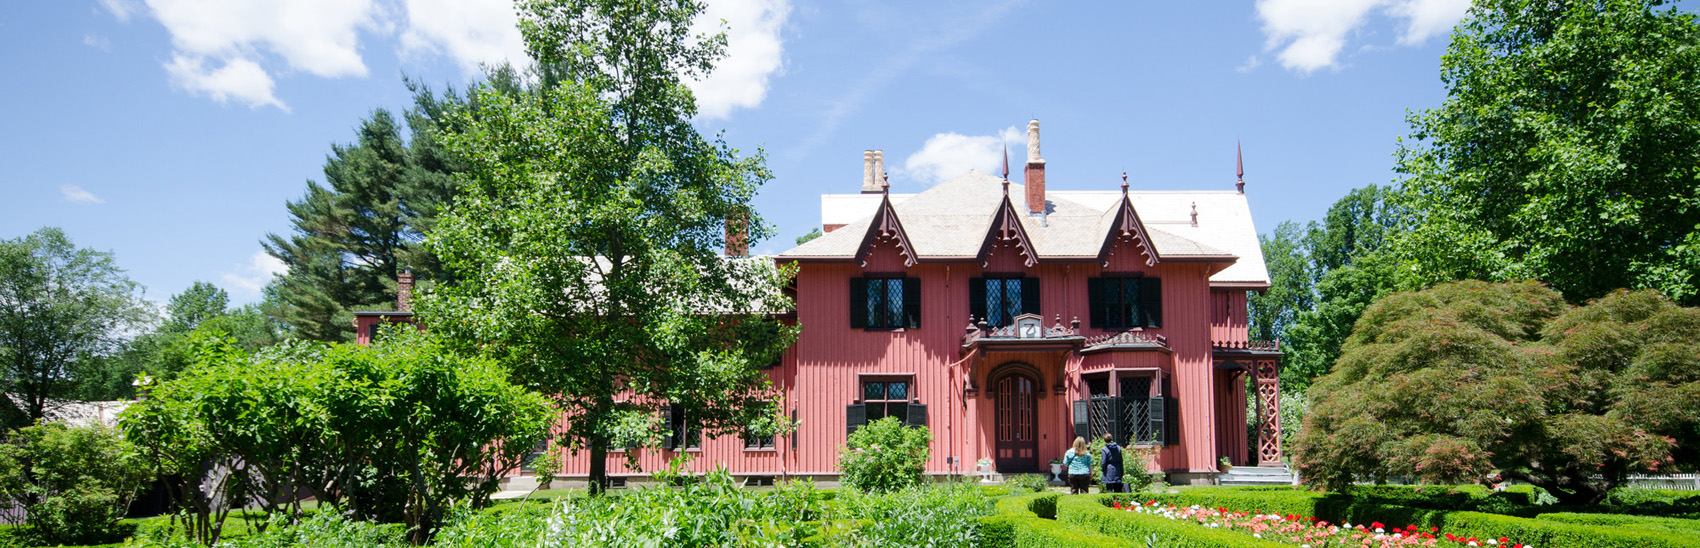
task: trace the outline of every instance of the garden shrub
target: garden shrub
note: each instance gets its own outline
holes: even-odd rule
[[[1037,474],[1021,474],[1007,478],[1006,482],[1014,492],[1042,492],[1049,489],[1049,484],[1045,477]]]
[[[924,465],[930,452],[931,433],[929,429],[909,427],[895,417],[886,417],[860,427],[851,433],[845,447],[840,450],[839,465],[842,472],[841,482],[845,485],[862,491],[877,492],[889,492],[919,484],[923,479]]]
[[[897,546],[972,547],[978,544],[978,517],[992,514],[993,503],[982,491],[973,485],[957,483],[913,487],[880,495],[846,493],[841,498],[840,517],[867,520],[869,525],[861,530],[861,537],[875,546]]]
[[[13,432],[10,440],[0,446],[0,506],[9,500],[23,507],[28,516],[25,526],[12,535],[24,543],[47,545],[82,545],[118,542],[134,531],[134,527],[120,523],[136,493],[150,478],[147,467],[135,447],[125,441],[118,430],[103,425],[71,426],[60,423],[43,423]]]
[[[1139,545],[1132,541],[1078,528],[1054,520],[1056,502],[1060,496],[1056,493],[1035,493],[1006,497],[996,503],[997,515],[980,518],[980,546],[987,548],[1054,548],[1060,546],[1075,548],[1124,548]]]
[[[1286,547],[1290,545],[1254,537],[1243,533],[1205,527],[1193,522],[1173,520],[1157,516],[1116,510],[1106,506],[1115,498],[1112,496],[1071,496],[1060,498],[1057,504],[1057,521],[1127,540],[1180,548],[1251,548]]]
[[[1552,513],[1539,515],[1536,519],[1541,520],[1602,527],[1617,527],[1630,529],[1687,533],[1700,533],[1700,520],[1664,517],[1621,515],[1603,514]]]

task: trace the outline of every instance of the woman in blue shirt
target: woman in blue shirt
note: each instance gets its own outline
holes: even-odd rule
[[[1070,488],[1070,494],[1088,494],[1091,481],[1092,458],[1083,437],[1076,437],[1073,443],[1073,447],[1065,453],[1063,460],[1069,476],[1068,481]]]

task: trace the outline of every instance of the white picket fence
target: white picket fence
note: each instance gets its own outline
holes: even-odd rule
[[[1700,474],[1670,474],[1668,475],[1629,475],[1624,487],[1682,490],[1700,490]]]

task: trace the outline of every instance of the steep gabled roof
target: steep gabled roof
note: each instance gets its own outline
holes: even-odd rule
[[[1122,204],[1120,191],[1048,191],[1045,220],[1026,215],[1025,187],[1012,182],[1006,198],[1002,178],[972,170],[918,194],[889,194],[875,201],[870,194],[823,195],[823,224],[846,225],[778,255],[779,260],[857,260],[875,217],[889,202],[893,216],[901,219],[901,227],[916,260],[979,260],[992,230],[1007,202],[1037,260],[1100,260],[1103,245]],[[1267,275],[1243,195],[1226,192],[1184,191],[1169,192],[1132,191],[1127,200],[1139,218],[1149,247],[1162,259],[1234,263],[1210,279],[1223,278],[1236,283],[1267,284]],[[1199,203],[1200,226],[1191,226],[1187,218],[1190,202]]]
[[[882,199],[874,216],[867,225],[855,256],[857,261],[865,265],[867,256],[877,242],[884,240],[893,242],[896,246],[899,254],[905,261],[905,266],[913,266],[918,260],[908,236],[889,198],[887,193]]]
[[[998,210],[994,213],[993,218],[977,256],[982,263],[986,262],[992,249],[996,246],[1005,245],[1014,247],[1023,259],[1024,266],[1030,267],[1036,264],[1038,256],[1022,222],[1024,216],[1017,212],[1010,201],[1008,191],[1009,184],[1006,179],[1003,184],[1004,195]]]
[[[1110,254],[1119,243],[1127,243],[1133,245],[1145,258],[1146,267],[1154,266],[1161,260],[1161,256],[1129,198],[1126,191],[1126,183],[1124,182],[1123,196],[1117,206],[1105,212],[1104,216],[1108,230],[1101,231],[1102,243],[1097,258],[1107,264]]]

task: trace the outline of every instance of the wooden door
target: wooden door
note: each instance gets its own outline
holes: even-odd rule
[[[1035,394],[1037,382],[1024,374],[1013,374],[1002,377],[996,384],[996,416],[995,420],[996,436],[995,452],[997,470],[1001,473],[1038,471],[1039,467],[1037,452]]]

